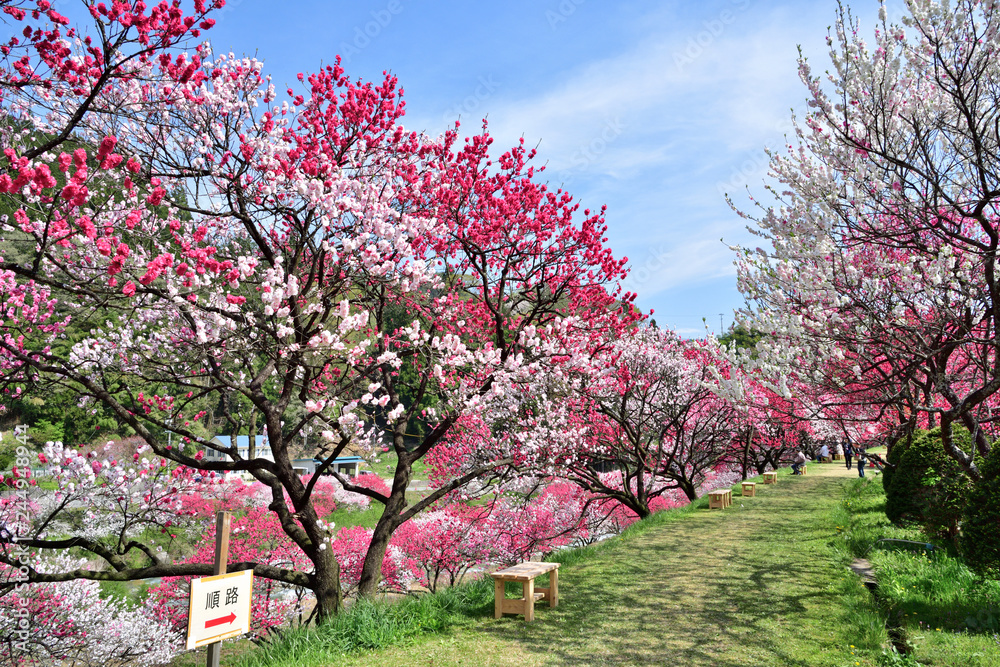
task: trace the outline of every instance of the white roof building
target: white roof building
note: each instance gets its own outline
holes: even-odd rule
[[[272,452],[266,437],[258,434],[255,438],[255,457],[274,461]],[[249,436],[244,435],[236,436],[236,445],[239,456],[245,459],[249,457]],[[210,461],[228,461],[232,459],[226,454],[209,448],[205,449],[205,460]],[[226,448],[232,447],[232,436],[215,436],[210,442]]]
[[[335,460],[332,469],[342,474],[357,476],[360,472],[360,468],[364,463],[364,459],[352,450],[343,454]],[[320,460],[314,458],[298,458],[291,461],[293,468],[301,475],[314,473]],[[273,454],[266,437],[258,434],[255,438],[256,457],[274,462]],[[242,459],[249,459],[249,436],[241,435],[236,438],[237,451]],[[204,459],[210,462],[231,461],[229,455],[206,447]],[[216,436],[210,441],[220,446],[228,448],[232,446],[232,436]]]

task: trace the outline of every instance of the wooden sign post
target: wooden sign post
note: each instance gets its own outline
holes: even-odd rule
[[[218,576],[227,573],[227,568],[229,549],[229,543],[231,523],[231,515],[228,511],[217,512],[216,523],[216,547],[215,552],[214,575]],[[208,645],[207,660],[207,667],[219,667],[222,642],[216,642]]]
[[[227,573],[231,515],[227,512],[217,512],[214,576],[200,578],[191,580],[188,623],[187,646],[188,650],[204,646],[208,646],[207,667],[220,667],[221,641],[250,632],[252,594],[253,588],[253,571],[249,570]]]

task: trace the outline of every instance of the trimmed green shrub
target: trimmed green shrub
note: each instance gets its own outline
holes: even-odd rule
[[[991,452],[980,465],[982,479],[974,484],[968,493],[968,503],[965,510],[960,543],[961,550],[969,566],[981,575],[995,579],[1000,579],[1000,446],[994,445]]]
[[[955,539],[966,505],[971,482],[960,465],[946,453],[942,445],[940,427],[929,431],[916,431],[909,444],[897,456],[895,447],[893,454],[897,460],[894,472],[884,485],[886,492],[886,516],[897,525],[915,524],[922,526],[927,534]],[[966,430],[953,427],[953,436],[964,449],[969,447],[970,438]]]
[[[891,484],[895,470],[895,466],[898,466],[903,455],[910,445],[914,436],[914,432],[910,431],[890,448],[885,458],[888,465],[883,472],[883,486],[888,494],[888,489]]]

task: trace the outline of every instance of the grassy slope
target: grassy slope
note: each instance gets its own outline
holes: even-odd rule
[[[844,483],[852,479],[841,466],[813,466],[808,477],[781,477],[778,486],[758,486],[758,497],[742,499],[736,491],[733,507],[721,512],[704,510],[704,499],[687,511],[664,513],[583,560],[568,553],[560,578],[561,600],[558,609],[539,608],[534,625],[525,624],[520,617],[505,616],[500,622],[485,616],[436,636],[419,639],[405,646],[335,660],[328,665],[542,665],[663,664],[728,666],[761,665],[872,665],[885,636],[860,584],[844,569],[848,558],[832,526]]]
[[[915,665],[882,653],[887,640],[884,622],[887,615],[899,619],[921,665],[1000,667],[1000,638],[991,636],[1000,613],[1000,583],[978,581],[951,557],[874,551],[868,555],[879,572],[883,602],[880,608],[845,566],[853,556],[865,553],[877,537],[920,539],[917,533],[886,524],[880,478],[861,481],[835,464],[811,467],[807,478],[782,477],[777,487],[758,485],[759,497],[742,499],[736,490],[733,507],[725,511],[706,511],[705,500],[634,525],[621,537],[587,549],[561,553],[561,606],[557,609],[537,608],[537,622],[528,626],[518,616],[492,620],[492,587],[488,581],[398,605],[370,604],[358,614],[346,614],[325,640],[309,635],[292,640],[298,647],[273,653],[249,651],[245,665],[320,667],[339,665],[600,665],[604,664],[751,665]],[[961,620],[969,616],[989,621],[989,632],[967,633]],[[243,647],[228,647],[222,664],[238,664]],[[396,645],[392,648],[357,654],[356,647]],[[509,584],[508,597],[519,588]]]
[[[918,528],[900,528],[890,524],[884,513],[884,495],[879,478],[862,485],[852,484],[837,516],[837,526],[843,530],[845,544],[855,555],[867,557],[876,569],[884,609],[903,629],[903,634],[919,664],[943,667],[1000,667],[1000,636],[993,635],[1000,627],[1000,582],[979,579],[973,575],[961,561],[940,550],[930,556],[922,551],[892,551],[870,548],[879,537],[923,542],[925,538]],[[968,626],[981,626],[984,631],[969,633]]]

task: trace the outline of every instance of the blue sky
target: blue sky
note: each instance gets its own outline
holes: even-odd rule
[[[420,0],[314,0],[277,3],[272,0],[229,0],[209,34],[214,49],[259,56],[277,84],[295,83],[296,73],[312,71],[342,53],[348,75],[377,81],[385,69],[397,75],[407,95],[406,127],[438,134],[459,117],[471,133],[487,115],[498,148],[512,145],[522,136],[539,150],[539,161],[548,164],[542,178],[565,186],[588,208],[608,205],[609,244],[618,256],[628,256],[634,271],[627,284],[644,310],[654,309],[657,322],[690,337],[704,334],[703,316],[712,332],[719,330],[720,312],[727,328],[741,302],[728,243],[758,245],[723,199],[725,191],[745,203],[745,187],[764,197],[765,146],[781,146],[790,127],[790,109],[803,113],[805,91],[796,74],[798,44],[821,73],[827,66],[825,36],[835,17],[835,0],[710,0],[703,2],[576,0],[517,0],[464,2]],[[878,8],[877,0],[854,0],[866,34],[871,34]],[[900,16],[902,0],[889,2],[890,16]]]

